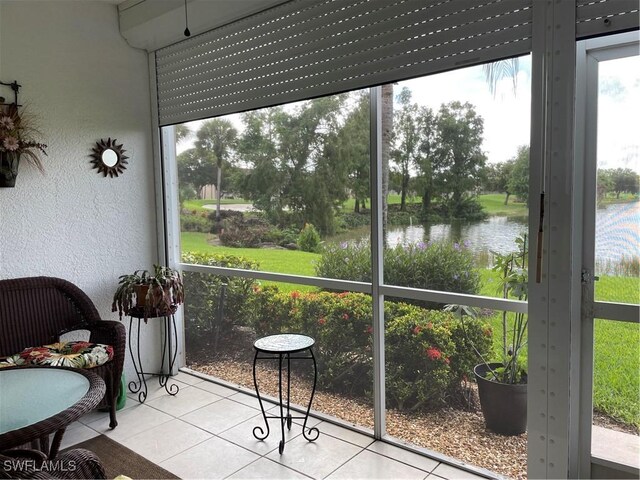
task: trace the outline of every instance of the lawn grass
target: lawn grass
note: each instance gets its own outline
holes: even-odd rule
[[[216,199],[198,200],[192,199],[194,200],[184,200],[183,208],[188,210],[205,211],[211,211],[202,207],[205,205],[216,205]],[[240,198],[225,198],[221,200],[221,205],[238,204],[250,204],[251,202],[247,200]]]
[[[511,216],[528,216],[528,206],[524,203],[514,203],[513,196],[510,199],[508,204],[504,206],[505,194],[483,194],[478,197],[479,202],[483,209],[488,215]]]
[[[627,423],[640,426],[640,353],[640,325],[613,321],[597,320],[595,324],[594,369],[594,408]],[[207,244],[208,234],[187,232],[182,232],[182,250],[209,253],[222,253],[243,256],[259,262],[262,271],[309,276],[315,276],[314,263],[321,255],[298,251],[268,249],[234,248]],[[597,300],[630,303],[638,303],[640,294],[640,279],[632,277],[618,277],[602,276],[596,285],[596,296]],[[497,274],[489,269],[480,269],[481,283],[480,295],[499,297]],[[486,320],[492,325],[494,333],[494,349],[499,349],[501,342],[501,313],[497,312]],[[284,291],[312,291],[315,287],[271,282],[260,282],[265,285],[276,284]]]

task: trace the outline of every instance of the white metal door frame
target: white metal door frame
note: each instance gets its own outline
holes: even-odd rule
[[[576,178],[576,186],[582,189],[581,211],[576,213],[577,218],[582,218],[580,241],[582,249],[581,255],[582,273],[580,342],[579,403],[579,416],[576,427],[579,433],[574,457],[576,478],[591,478],[591,452],[593,404],[594,320],[596,318],[633,322],[638,322],[638,306],[594,301],[595,244],[596,222],[595,217],[597,173],[598,78],[599,62],[619,58],[638,55],[639,40],[637,31],[612,36],[602,37],[578,42],[576,54],[576,99],[575,164],[580,170],[580,176]]]

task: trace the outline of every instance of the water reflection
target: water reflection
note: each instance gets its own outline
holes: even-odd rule
[[[493,216],[481,222],[454,221],[449,223],[421,224],[406,226],[390,226],[387,233],[387,242],[390,247],[412,243],[435,241],[465,242],[475,254],[486,254],[491,251],[503,254],[517,250],[515,239],[528,229],[527,217],[515,217]],[[606,205],[596,211],[596,261],[598,273],[617,273],[617,265],[624,257],[628,259],[640,257],[640,202],[636,202]],[[369,240],[370,236],[369,227],[362,227],[329,239],[330,242],[356,241]]]

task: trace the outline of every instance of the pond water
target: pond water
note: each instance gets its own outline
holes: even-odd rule
[[[387,234],[388,245],[392,247],[401,244],[435,241],[466,242],[469,248],[478,255],[486,255],[490,252],[506,253],[518,250],[515,240],[520,234],[528,232],[527,217],[515,217],[493,216],[483,221],[475,222],[456,221],[445,223],[423,224],[418,223],[408,226],[391,226]],[[596,259],[599,264],[616,263],[624,256],[628,258],[640,256],[640,201],[630,203],[612,204],[598,209],[596,213]],[[370,239],[369,227],[362,227],[331,238],[331,242],[357,241]]]

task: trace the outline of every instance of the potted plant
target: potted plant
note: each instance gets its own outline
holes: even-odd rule
[[[164,266],[154,265],[153,274],[146,270],[137,270],[132,274],[120,276],[118,287],[113,298],[112,311],[118,311],[121,319],[123,315],[127,315],[132,311],[143,314],[145,319],[152,316],[159,316],[172,312],[176,305],[183,303],[184,299],[184,289],[182,279],[178,271]]]
[[[474,367],[474,374],[477,384],[481,407],[487,428],[493,432],[505,435],[517,435],[526,432],[527,408],[527,376],[524,355],[524,350],[527,344],[527,329],[528,319],[526,314],[503,311],[502,319],[501,345],[497,354],[498,358],[489,362],[473,347],[482,362]],[[505,255],[494,252],[496,262],[493,268],[500,276],[499,292],[505,298],[527,300],[528,274],[526,264],[528,252],[527,237],[523,235],[515,239],[519,250]],[[472,316],[477,315],[473,308],[450,305],[446,309],[458,311],[463,319],[465,314]]]
[[[41,134],[33,125],[31,116],[19,114],[17,105],[14,103],[0,109],[0,187],[14,187],[21,157],[43,172],[44,168],[41,159],[41,155],[46,155],[46,145],[34,139]]]

